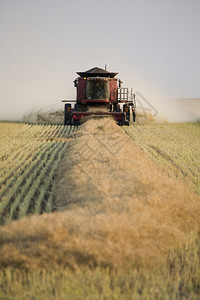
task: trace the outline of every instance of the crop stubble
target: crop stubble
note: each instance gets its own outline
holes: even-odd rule
[[[182,243],[190,232],[197,229],[199,221],[199,211],[200,205],[198,196],[177,178],[170,178],[158,167],[153,163],[151,159],[130,140],[115,123],[112,119],[92,119],[84,123],[73,140],[69,142],[69,146],[57,172],[57,177],[53,192],[53,197],[59,212],[47,215],[25,218],[6,227],[0,229],[0,266],[14,266],[22,268],[31,268],[46,267],[56,265],[68,266],[73,269],[84,265],[92,268],[98,266],[117,268],[128,268],[139,265],[152,266],[162,260],[169,250]]]

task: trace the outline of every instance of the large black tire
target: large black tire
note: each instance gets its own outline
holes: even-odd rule
[[[123,126],[125,124],[121,121],[119,121],[116,123],[120,126]]]
[[[123,111],[125,112],[126,116],[126,121],[128,121],[129,123],[130,119],[130,106],[126,104],[124,104],[123,107]],[[128,108],[128,112],[127,110]]]
[[[68,110],[69,106],[71,109],[71,104],[65,104],[64,119],[64,125],[72,125],[72,114],[71,110]]]
[[[72,125],[77,126],[81,125],[81,122],[79,121],[74,121],[73,119]]]

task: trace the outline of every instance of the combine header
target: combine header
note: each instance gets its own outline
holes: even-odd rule
[[[74,85],[76,88],[77,93],[76,100],[64,100],[61,102],[66,102],[65,107],[65,114],[64,125],[80,125],[83,118],[90,116],[104,116],[111,115],[116,121],[120,125],[128,125],[131,121],[135,122],[135,96],[132,92],[132,88],[129,92],[128,88],[121,88],[122,81],[114,77],[119,73],[110,72],[96,67],[84,72],[76,72],[80,76],[74,81]]]

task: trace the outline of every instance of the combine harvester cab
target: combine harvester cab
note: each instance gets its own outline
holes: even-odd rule
[[[64,100],[61,102],[66,102],[65,107],[64,114],[65,118],[64,121],[64,125],[80,125],[84,118],[90,116],[95,116],[102,117],[110,115],[114,118],[119,125],[128,125],[132,122],[135,122],[136,113],[135,112],[136,105],[135,104],[135,94],[132,93],[132,89],[124,88],[120,87],[122,83],[120,79],[114,78],[118,73],[109,72],[103,69],[101,69],[96,67],[84,72],[76,72],[80,76],[74,81],[74,85],[76,89],[76,100]]]

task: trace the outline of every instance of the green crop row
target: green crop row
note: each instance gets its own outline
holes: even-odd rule
[[[124,132],[133,139],[134,143],[140,147],[154,162],[172,177],[180,177],[188,184],[200,195],[200,128],[199,123],[178,123],[176,124],[139,124],[128,127],[123,127]]]
[[[55,174],[57,165],[62,157],[67,147],[68,143],[67,139],[77,128],[73,126],[52,125],[38,125],[16,124],[4,123],[0,123],[0,142],[2,146],[0,150],[0,160],[2,161],[0,171],[0,224],[10,223],[12,220],[21,218],[28,213],[36,213],[49,212],[53,210],[53,198],[51,194],[51,188]]]

